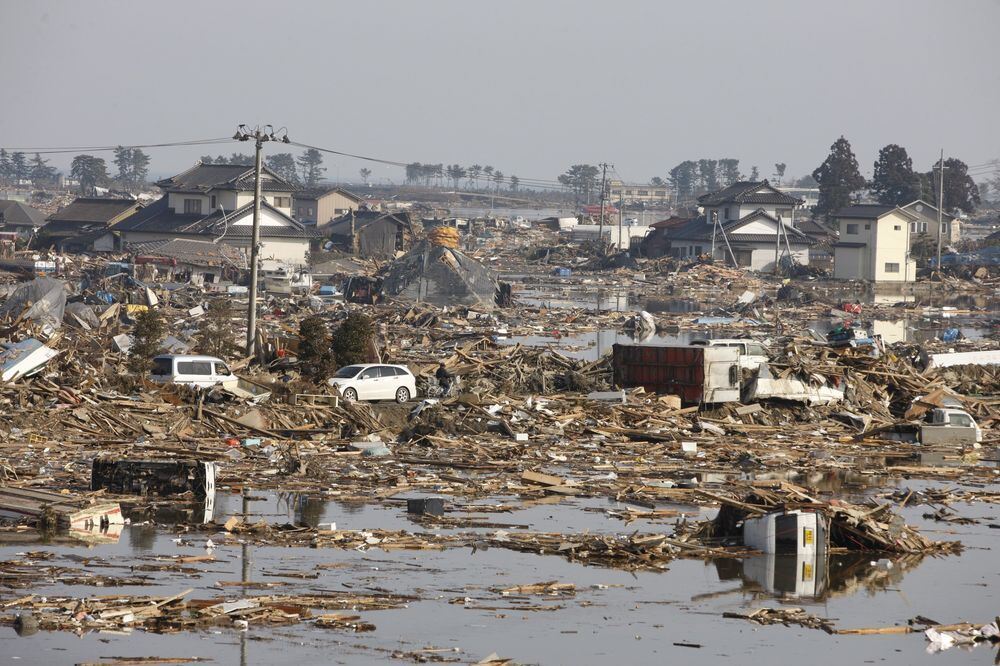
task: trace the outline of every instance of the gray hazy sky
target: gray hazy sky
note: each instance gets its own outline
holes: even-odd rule
[[[7,148],[145,143],[230,136],[239,122],[284,125],[296,141],[393,160],[492,165],[509,175],[553,179],[573,163],[613,162],[624,179],[639,181],[662,175],[682,159],[736,157],[745,174],[756,164],[766,176],[783,160],[792,176],[812,171],[841,133],[851,141],[864,171],[870,172],[879,147],[889,143],[905,145],[920,170],[936,159],[939,147],[972,165],[1000,156],[1000,0],[795,0],[648,2],[579,0],[282,2],[206,0],[190,2],[0,0],[1,145]],[[180,171],[204,153],[246,151],[248,144],[151,150],[155,174]],[[361,162],[327,156],[328,177],[356,181]],[[401,179],[401,168],[371,165],[376,178]],[[70,157],[54,156],[53,162],[64,168]]]

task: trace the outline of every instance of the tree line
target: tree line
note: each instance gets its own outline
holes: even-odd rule
[[[508,189],[512,192],[518,192],[521,187],[521,180],[515,175],[507,176],[500,170],[488,165],[484,166],[476,164],[467,167],[457,164],[445,165],[440,163],[436,164],[423,164],[417,161],[406,165],[405,176],[407,184],[418,184],[422,182],[428,187],[435,182],[440,186],[449,181],[455,189],[460,189],[464,180],[467,188],[477,190],[487,189],[499,192],[506,182]],[[366,180],[366,176],[362,173],[362,177]]]
[[[57,178],[59,172],[37,153],[29,160],[26,153],[20,151],[9,153],[4,149],[0,149],[0,180],[4,185],[19,184],[30,181],[33,186],[38,187],[51,183]]]
[[[816,214],[827,216],[857,200],[861,192],[869,190],[877,202],[886,205],[903,205],[921,199],[937,207],[938,203],[939,181],[938,164],[934,163],[925,171],[914,171],[912,160],[905,148],[896,144],[889,144],[881,149],[875,162],[871,181],[866,180],[860,172],[858,162],[848,140],[843,135],[832,144],[829,155],[811,174],[819,186],[819,202],[815,210]],[[981,202],[979,188],[968,173],[968,167],[961,159],[950,157],[943,161],[943,210],[973,212]]]

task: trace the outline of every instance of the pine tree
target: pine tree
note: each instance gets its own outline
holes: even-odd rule
[[[232,321],[233,315],[233,309],[230,299],[218,298],[209,302],[205,314],[199,319],[196,335],[196,353],[219,357],[225,360],[242,355],[245,349],[236,342]]]
[[[299,183],[295,157],[290,153],[277,153],[267,157],[265,161],[268,167],[275,173],[282,178],[292,183]]]
[[[27,161],[25,153],[21,152],[14,152],[11,156],[11,178],[17,183],[28,178],[30,174],[30,168]]]
[[[968,167],[963,161],[956,158],[949,158],[944,160],[944,197],[943,210],[960,210],[971,214],[981,202],[979,189],[972,177],[968,175]],[[924,176],[925,190],[925,199],[937,205],[939,186],[939,174],[935,163],[933,170]]]
[[[152,359],[160,352],[161,344],[166,332],[166,328],[158,311],[154,308],[150,307],[137,315],[132,334],[133,342],[129,352],[128,367],[131,372],[138,375],[145,375],[152,368]]]
[[[301,374],[317,383],[322,382],[333,376],[337,369],[337,360],[332,348],[331,338],[326,324],[318,315],[304,319],[301,323],[299,331],[300,340],[299,345],[298,358]]]
[[[372,356],[371,351],[373,346],[374,330],[371,320],[364,314],[356,313],[348,316],[335,331],[332,337],[331,350],[338,367],[367,362]]]
[[[866,182],[860,172],[857,160],[847,139],[842,136],[831,147],[831,152],[820,166],[813,171],[812,175],[819,185],[819,200],[815,210],[818,215],[828,216],[851,203],[853,194],[866,186]]]
[[[30,170],[30,177],[33,183],[36,187],[52,181],[55,177],[57,172],[55,168],[48,165],[48,161],[41,158],[40,153],[36,153],[31,163]]]
[[[0,149],[0,183],[5,184],[10,181],[13,175],[13,168],[10,156],[5,149]]]
[[[907,153],[906,149],[896,144],[889,144],[880,150],[878,158],[874,164],[874,169],[871,188],[879,203],[890,205],[905,205],[912,202],[920,197],[920,183],[919,176],[912,170],[912,160]]]
[[[326,169],[321,166],[323,159],[322,154],[318,150],[310,148],[305,151],[297,160],[301,173],[302,180],[306,187],[311,188],[315,187],[320,181]]]

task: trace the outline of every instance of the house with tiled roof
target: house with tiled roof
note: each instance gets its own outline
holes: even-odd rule
[[[30,237],[45,224],[45,215],[40,211],[19,201],[4,199],[0,199],[0,230],[17,233],[20,237]]]
[[[199,164],[187,171],[156,183],[165,193],[160,199],[144,208],[141,213],[114,226],[112,230],[121,247],[159,240],[184,239],[221,243],[249,253],[252,231],[254,187],[254,168],[240,165]],[[260,221],[260,258],[277,260],[295,265],[305,265],[313,232],[292,217],[292,194],[297,188],[265,166],[262,171],[262,199]]]
[[[839,240],[833,244],[834,256],[834,278],[875,282],[910,282],[915,279],[916,263],[910,252],[910,235],[911,223],[920,219],[917,214],[892,205],[870,204],[855,204],[838,210],[832,217],[839,228]]]
[[[679,258],[693,258],[712,253],[714,245],[714,260],[732,263],[751,270],[769,271],[774,269],[775,259],[789,254],[795,262],[806,266],[809,262],[809,248],[817,242],[794,227],[795,210],[803,202],[777,190],[766,181],[757,182],[743,181],[735,183],[721,190],[703,195],[698,201],[702,214],[689,220],[668,220],[653,232],[657,237],[654,244],[662,248],[664,241],[669,241],[669,254]]]
[[[134,199],[112,198],[84,198],[80,197],[48,217],[35,242],[37,247],[49,247],[54,246],[61,251],[109,251],[113,249],[108,234],[109,228],[118,223],[125,220],[143,208],[142,204]]]

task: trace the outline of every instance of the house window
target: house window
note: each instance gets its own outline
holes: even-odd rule
[[[702,246],[695,246],[694,251],[695,256],[700,256],[702,253]]]
[[[846,224],[846,228],[845,233],[848,235],[854,235],[858,234],[858,224]]]
[[[725,206],[724,211],[724,217],[725,221],[730,219],[730,208]]]
[[[202,210],[202,203],[201,199],[184,199],[184,214],[201,214]]]
[[[648,190],[638,190],[638,195],[641,196],[648,196]]]
[[[871,229],[871,225],[869,224],[865,224],[865,230],[869,230]]]
[[[217,204],[216,195],[212,195],[210,198],[210,207],[213,211],[217,208]]]
[[[274,206],[278,208],[291,208],[291,197],[283,197],[275,196],[274,199]]]
[[[310,207],[306,210],[308,210],[308,215],[311,216],[314,214],[314,209],[311,207]]]
[[[891,263],[887,262],[884,269],[886,273],[900,273],[900,263]]]
[[[901,231],[901,225],[894,225],[894,231]]]

